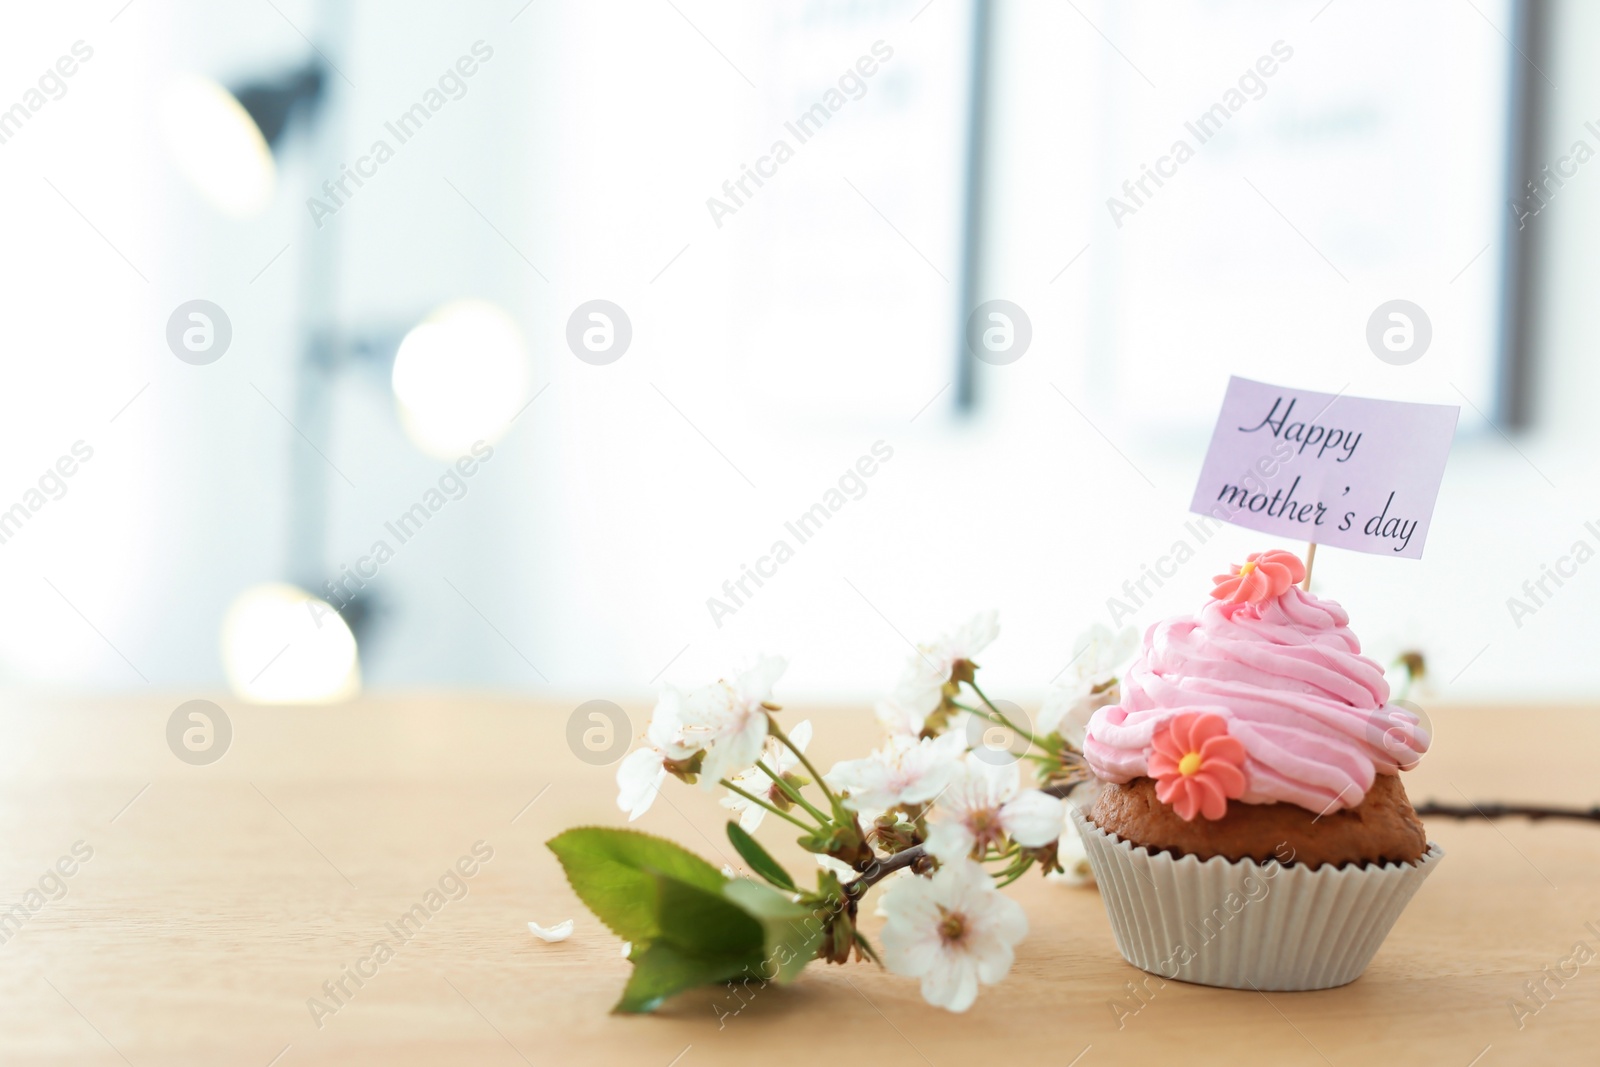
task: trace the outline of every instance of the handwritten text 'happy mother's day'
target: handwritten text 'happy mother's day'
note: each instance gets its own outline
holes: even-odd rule
[[[1420,557],[1456,421],[1457,409],[1448,406],[1404,403],[1305,392],[1234,378],[1230,383],[1190,510],[1251,529],[1357,550]]]

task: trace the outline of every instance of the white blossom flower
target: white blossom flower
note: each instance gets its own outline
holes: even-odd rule
[[[711,789],[721,778],[730,778],[750,768],[760,756],[768,731],[767,709],[763,705],[770,701],[772,685],[787,667],[786,661],[778,657],[764,657],[730,683],[725,680],[692,691],[684,696],[681,709],[684,741],[694,750],[704,750],[706,754],[701,782],[702,788]]]
[[[951,680],[959,663],[973,664],[976,658],[998,635],[997,613],[992,610],[974,617],[965,624],[932,644],[918,645],[918,654],[909,661],[906,673],[897,686],[893,698],[896,714],[906,714],[917,727],[912,733],[920,732],[923,721],[943,703],[943,689]]]
[[[1113,685],[1138,649],[1138,632],[1131,626],[1114,633],[1101,623],[1095,623],[1076,638],[1073,645],[1073,659],[1068,669],[1071,673],[1068,680],[1048,695],[1038,717],[1039,735],[1058,733],[1076,748],[1081,750],[1088,721],[1096,709],[1118,700],[1118,687]]]
[[[570,937],[574,929],[574,921],[570,919],[556,924],[548,928],[531,921],[528,924],[530,931],[541,940],[547,943],[561,942]]]
[[[629,814],[629,822],[634,821],[649,809],[667,774],[664,764],[667,759],[679,760],[690,757],[695,750],[684,742],[681,720],[682,693],[668,686],[661,694],[646,732],[646,745],[629,754],[619,765],[616,776],[619,808]]]
[[[976,998],[979,983],[994,984],[1007,975],[1014,958],[1013,947],[1027,934],[1028,924],[1021,905],[1000,893],[981,866],[965,859],[943,865],[931,878],[916,877],[900,879],[884,893],[882,907],[888,917],[881,935],[885,965],[894,973],[921,979],[921,993],[929,1003],[957,1013],[967,1010]]]
[[[875,707],[875,714],[883,728],[891,735],[903,735],[914,739],[921,733],[927,716],[925,712],[915,711],[911,706],[912,694],[909,687],[902,683],[886,698],[879,701]]]
[[[759,768],[752,767],[729,780],[744,791],[783,807],[779,797],[787,798],[775,781]],[[757,829],[767,813],[763,807],[738,794],[731,793],[720,801],[721,805],[739,813],[739,826],[751,834]],[[798,755],[772,737],[768,737],[763,762],[781,777],[801,764]],[[803,753],[812,738],[813,727],[808,719],[796,725],[787,732],[788,739]]]
[[[961,767],[961,758],[965,750],[965,733],[950,731],[935,738],[921,739],[905,734],[895,734],[881,747],[865,758],[838,762],[825,776],[829,785],[848,794],[843,799],[846,806],[857,812],[882,812],[900,805],[913,805],[925,803],[937,797]]]
[[[1062,801],[1036,789],[1020,790],[1020,774],[1016,762],[993,764],[968,756],[939,798],[930,814],[926,850],[942,861],[952,862],[997,844],[1005,837],[1026,848],[1041,847],[1059,838],[1065,814]]]

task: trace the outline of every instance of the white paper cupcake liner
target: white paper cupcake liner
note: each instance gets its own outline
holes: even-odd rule
[[[1363,972],[1414,893],[1444,854],[1434,842],[1417,863],[1309,868],[1213,858],[1202,861],[1191,855],[1177,858],[1128,843],[1098,827],[1075,807],[1071,812],[1098,883],[1119,951],[1128,962],[1159,977],[1218,987],[1280,991],[1324,989],[1348,984]]]

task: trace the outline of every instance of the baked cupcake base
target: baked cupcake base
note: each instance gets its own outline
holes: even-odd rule
[[[1290,803],[1258,804],[1231,802],[1223,819],[1185,821],[1156,797],[1154,780],[1143,776],[1121,785],[1105,784],[1090,817],[1097,826],[1125,841],[1176,856],[1192,855],[1199,859],[1250,860],[1262,865],[1271,860],[1315,869],[1324,865],[1416,863],[1429,849],[1424,828],[1409,801],[1398,776],[1380,773],[1359,805],[1321,815]]]
[[[1265,862],[1155,852],[1109,834],[1074,807],[1071,815],[1082,839],[1121,955],[1131,964],[1160,977],[1219,987],[1273,991],[1325,989],[1352,982],[1364,971],[1402,911],[1444,853],[1431,843],[1418,862],[1312,867]]]

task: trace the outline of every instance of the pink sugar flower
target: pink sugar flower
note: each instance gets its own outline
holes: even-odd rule
[[[1257,603],[1276,598],[1305,578],[1305,566],[1297,555],[1286,550],[1274,549],[1248,555],[1246,563],[1232,569],[1229,574],[1215,576],[1211,596],[1231,604]]]
[[[1246,783],[1243,767],[1246,757],[1245,747],[1240,741],[1228,735],[1227,721],[1218,714],[1190,711],[1173,716],[1157,728],[1152,738],[1152,749],[1147,758],[1148,773],[1157,781],[1156,794],[1160,801],[1171,805],[1178,816],[1186,821],[1193,821],[1197,813],[1209,820],[1218,820],[1226,814],[1228,799],[1242,796]]]

